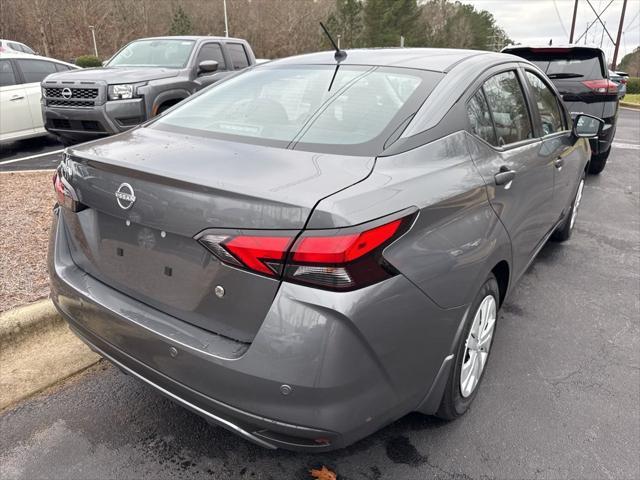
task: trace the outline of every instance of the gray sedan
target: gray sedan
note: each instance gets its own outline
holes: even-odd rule
[[[549,237],[565,241],[571,236],[582,194],[590,150],[587,138],[598,134],[601,120],[581,114],[572,122],[553,84],[532,63],[510,55],[465,50],[393,49],[316,53],[262,64],[204,90],[146,124],[125,133],[68,149],[53,181],[57,197],[49,254],[53,302],[74,331],[100,355],[190,410],[264,447],[320,451],[345,447],[414,410],[450,420],[463,415],[475,397],[490,354],[500,306]]]

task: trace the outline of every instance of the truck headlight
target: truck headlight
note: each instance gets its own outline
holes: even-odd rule
[[[130,84],[121,84],[117,85],[110,85],[108,88],[108,100],[130,99],[134,97],[134,85]]]

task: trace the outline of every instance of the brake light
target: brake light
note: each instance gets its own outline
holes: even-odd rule
[[[223,247],[239,260],[246,267],[251,270],[265,274],[272,275],[281,273],[281,267],[284,262],[285,256],[292,241],[291,237],[270,237],[248,236],[236,236],[224,242]]]
[[[84,207],[78,200],[73,188],[63,178],[57,170],[54,174],[53,179],[54,190],[56,195],[56,199],[58,204],[74,212],[77,212],[83,209]]]
[[[618,87],[616,83],[610,80],[606,79],[599,79],[597,80],[591,80],[583,81],[582,84],[589,88],[593,92],[599,94],[606,94],[617,93]]]
[[[223,263],[272,277],[282,277],[288,281],[333,290],[351,290],[364,287],[395,275],[397,271],[382,258],[382,250],[409,229],[415,216],[414,214],[379,225],[332,230],[305,231],[296,240],[294,235],[288,232],[278,235],[265,236],[257,235],[232,235],[204,234],[196,239]]]

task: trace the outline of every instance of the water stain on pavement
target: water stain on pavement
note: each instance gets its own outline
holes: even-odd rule
[[[412,466],[418,466],[427,462],[427,456],[421,455],[407,437],[403,436],[396,436],[386,441],[386,453],[388,458],[395,463],[400,463]]]

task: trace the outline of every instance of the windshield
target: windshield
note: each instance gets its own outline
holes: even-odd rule
[[[558,53],[517,52],[516,54],[529,60],[537,66],[551,78],[580,78],[585,80],[600,79],[605,78],[600,56],[597,52],[587,51],[573,51]]]
[[[112,67],[126,66],[145,67],[183,68],[187,63],[195,42],[189,40],[163,39],[161,40],[143,40],[132,42],[120,51],[108,62],[107,66]]]
[[[362,144],[380,135],[406,104],[413,105],[414,112],[421,104],[410,100],[414,94],[426,96],[441,77],[440,73],[388,68],[343,66],[320,65],[280,68],[257,68],[213,87],[162,117],[153,125],[168,125],[212,133],[221,138],[234,137],[275,141],[285,146],[291,143],[346,145]],[[429,84],[428,88],[419,88],[423,82]]]

